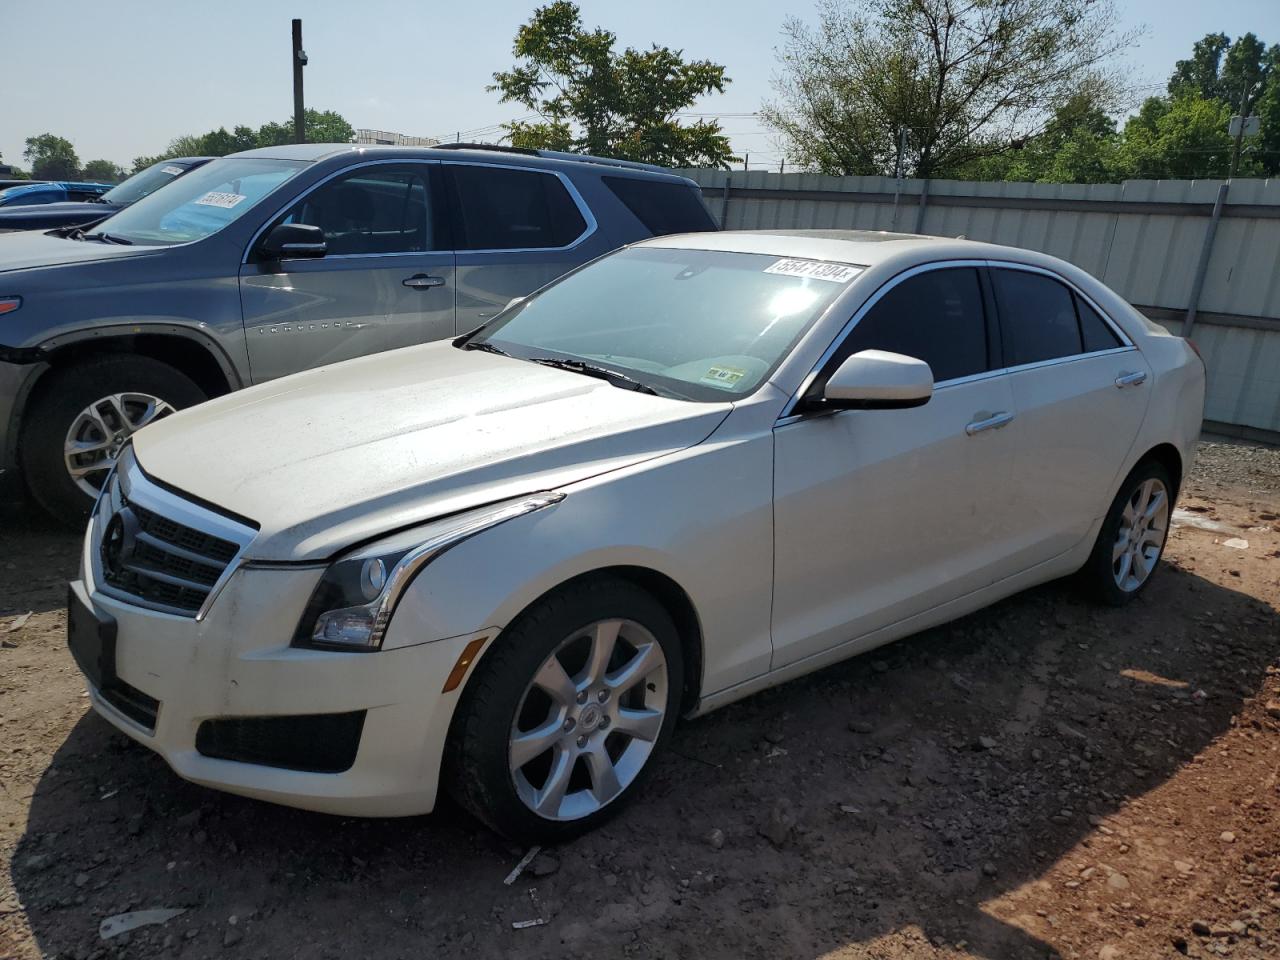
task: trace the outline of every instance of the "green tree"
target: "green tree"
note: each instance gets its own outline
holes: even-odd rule
[[[304,132],[306,141],[310,143],[350,143],[354,139],[355,131],[345,119],[335,111],[328,110],[321,112],[307,108],[304,114]],[[255,145],[261,147],[290,144],[294,142],[294,119],[290,118],[282,123],[272,122],[262,125],[257,132]]]
[[[1120,31],[1114,4],[1105,0],[821,0],[816,28],[794,17],[786,22],[776,85],[780,100],[764,105],[763,120],[777,132],[789,159],[804,167],[837,174],[892,174],[900,162],[906,173],[920,177],[949,175],[1026,144],[1045,131],[1058,109],[1085,88],[1104,114],[1123,106],[1128,96],[1123,79],[1109,67],[1116,56],[1135,41],[1136,33]]]
[[[1187,93],[1173,98],[1149,98],[1125,126],[1120,150],[1119,167],[1127,177],[1156,179],[1226,177],[1229,168],[1233,140],[1228,136],[1228,123],[1231,113],[1229,105],[1222,100],[1206,98],[1196,93]],[[1253,161],[1247,160],[1241,166],[1241,173],[1246,176],[1253,172]]]
[[[98,182],[119,182],[128,175],[123,168],[111,161],[100,159],[86,162],[81,173],[83,179]]]
[[[34,179],[45,180],[77,180],[80,175],[80,163],[73,146],[70,141],[50,133],[46,133],[27,138],[23,157],[31,164],[31,174]]]
[[[536,8],[531,19],[517,30],[513,51],[519,62],[508,71],[494,73],[489,90],[499,92],[503,103],[515,102],[539,115],[537,122],[517,121],[504,126],[513,146],[562,150],[682,167],[702,165],[724,167],[735,158],[718,122],[703,119],[683,125],[677,116],[706,94],[725,91],[725,68],[708,60],[685,61],[682,51],[656,45],[645,51],[628,48],[619,54],[614,48],[617,35],[603,28],[585,29],[578,5],[564,0]]]
[[[132,168],[134,173],[164,159],[182,156],[221,156],[250,149],[294,143],[293,124],[292,119],[282,123],[268,122],[255,129],[246,125],[237,125],[230,131],[223,127],[197,135],[191,134],[175,137],[161,155],[135,157]],[[337,112],[308,109],[303,116],[307,142],[317,143],[350,143],[356,134],[350,124]]]

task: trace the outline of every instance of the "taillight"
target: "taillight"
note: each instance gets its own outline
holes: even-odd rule
[[[0,297],[0,314],[4,314],[12,312],[18,309],[21,305],[22,301],[21,297]]]

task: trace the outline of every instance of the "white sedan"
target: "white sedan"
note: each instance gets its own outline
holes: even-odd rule
[[[1205,371],[1192,346],[1149,322],[1098,280],[1048,255],[979,243],[882,233],[706,233],[644,241],[569,274],[465,337],[335,364],[233,394],[155,423],[135,436],[96,506],[69,601],[69,642],[99,713],[197,783],[297,807],[363,816],[430,812],[441,783],[484,822],[516,839],[551,841],[599,824],[635,792],[679,717],[695,715],[991,603],[1035,584],[1076,572],[1101,601],[1121,605],[1144,589],[1157,565],[1201,422]]]

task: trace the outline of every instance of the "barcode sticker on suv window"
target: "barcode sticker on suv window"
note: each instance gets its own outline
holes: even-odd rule
[[[849,282],[862,272],[862,268],[846,264],[800,259],[784,258],[776,261],[765,269],[766,273],[806,278],[819,279],[839,283]]]
[[[194,201],[196,204],[213,206],[228,209],[233,208],[246,199],[246,196],[234,193],[224,192],[209,192]]]
[[[162,167],[161,172],[171,176],[176,176],[184,172],[184,168],[171,165]]]

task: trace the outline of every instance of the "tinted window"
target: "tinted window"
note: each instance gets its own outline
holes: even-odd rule
[[[988,370],[988,345],[983,301],[976,268],[953,268],[928,271],[903,281],[892,288],[860,319],[838,352],[831,369],[848,356],[867,349],[890,351],[926,361],[933,371],[935,382],[971,375]]]
[[[677,233],[713,231],[717,229],[702,201],[699,190],[686,184],[634,178],[602,177],[603,182],[644,226],[654,236]]]
[[[325,184],[305,197],[282,221],[318,226],[324,231],[330,255],[380,254],[421,252],[436,249],[428,198],[427,173],[425,169],[367,168]]]
[[[454,184],[458,225],[457,248],[475,250],[563,247],[576,240],[586,230],[586,222],[561,180],[553,174],[497,167],[448,165]]]
[[[1082,343],[1071,291],[1062,284],[1044,275],[1018,270],[994,269],[992,273],[1005,346],[1007,365],[1013,366],[1076,355],[1082,351]]]
[[[1080,297],[1076,295],[1075,299],[1079,318],[1085,352],[1105,350],[1123,346],[1122,342],[1098,313]]]

